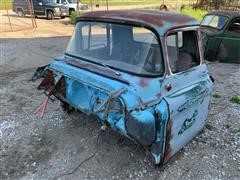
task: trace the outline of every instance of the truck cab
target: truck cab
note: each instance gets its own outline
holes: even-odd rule
[[[44,70],[45,77],[38,87],[39,90],[44,90],[48,98],[54,97],[58,98],[66,110],[76,109],[96,119],[105,126],[112,129],[133,141],[142,145],[153,164],[162,164],[166,162],[202,130],[206,121],[213,87],[213,81],[208,72],[201,49],[201,42],[198,21],[188,16],[167,12],[140,10],[130,10],[128,11],[101,11],[84,13],[77,19],[74,33],[64,54],[54,59]]]

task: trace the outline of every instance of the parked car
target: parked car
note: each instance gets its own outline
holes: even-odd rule
[[[37,16],[44,16],[48,19],[51,20],[55,18],[53,17],[59,17],[63,18],[68,15],[68,8],[67,8],[62,5],[57,4],[56,5],[55,0],[33,0],[33,6],[34,14]],[[30,9],[29,2],[28,0],[14,0],[13,3],[13,11],[18,14],[18,16],[22,17],[25,15],[30,15],[31,13]]]
[[[89,8],[87,4],[84,4],[80,2],[78,1],[80,0],[55,0],[56,3],[61,4],[69,8],[69,15],[71,15],[75,10],[76,12],[78,8],[77,6],[77,2],[79,2],[78,5],[79,6],[79,10],[82,11],[89,11]]]
[[[199,25],[198,21],[188,16],[174,13],[142,10],[131,10],[127,11],[99,11],[86,13],[77,18],[75,31],[63,56],[54,59],[51,64],[39,69],[34,76],[34,80],[44,73],[45,77],[37,88],[44,90],[47,97],[37,111],[43,115],[48,99],[54,96],[60,100],[65,110],[77,109],[98,119],[105,127],[109,127],[126,137],[142,145],[150,158],[155,164],[161,164],[167,161],[202,130],[206,121],[213,87],[213,80],[209,75],[200,47],[199,35],[198,31]]]
[[[240,11],[212,11],[207,14],[203,19],[201,23],[201,25],[205,34],[205,40],[206,38],[205,47],[205,58],[210,61],[215,61],[217,60],[222,62],[239,63],[240,63]]]

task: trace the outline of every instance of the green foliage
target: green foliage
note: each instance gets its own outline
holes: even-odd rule
[[[236,134],[239,133],[240,133],[240,128],[236,128],[231,131],[231,132]]]
[[[0,0],[0,10],[4,10],[8,9],[8,10],[12,9],[12,0],[7,0],[3,1],[5,0]]]
[[[69,23],[71,24],[75,24],[76,18],[84,12],[78,11],[80,12],[73,11],[75,12],[72,12],[71,16],[69,18]]]
[[[214,98],[220,98],[222,96],[220,95],[219,95],[216,91],[213,95]]]
[[[199,21],[201,21],[203,18],[205,14],[206,16],[207,12],[206,10],[196,10],[189,8],[185,8],[187,9],[182,9],[181,13],[184,14],[191,16],[195,18]]]
[[[231,126],[232,125],[226,124],[223,126],[227,129],[229,129]]]
[[[214,129],[214,126],[209,122],[208,121],[205,125],[206,128],[211,131]]]
[[[235,95],[231,97],[230,101],[233,103],[235,103],[240,104],[240,96]]]

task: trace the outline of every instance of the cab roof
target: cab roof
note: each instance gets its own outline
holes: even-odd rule
[[[169,29],[177,27],[191,26],[195,25],[199,25],[199,22],[195,19],[187,15],[180,14],[171,12],[160,11],[146,10],[115,10],[113,11],[99,11],[89,12],[85,13],[78,17],[76,22],[83,20],[100,21],[106,21],[124,23],[136,23],[142,25],[147,25],[152,27],[159,32],[160,35],[162,35]]]

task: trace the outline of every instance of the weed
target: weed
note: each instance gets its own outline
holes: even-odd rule
[[[200,21],[204,18],[202,17],[208,12],[204,10],[196,10],[189,8],[185,8],[187,9],[182,9],[181,12],[183,14],[185,14],[193,17]]]
[[[231,126],[232,125],[226,124],[223,126],[227,129],[229,129]]]
[[[235,134],[240,133],[240,128],[235,128],[230,131]]]
[[[69,23],[71,24],[75,24],[76,18],[84,12],[81,11],[77,12],[75,11],[73,12],[72,12],[70,17],[69,18]]]
[[[215,98],[220,98],[222,96],[216,92],[213,94],[214,99]]]
[[[233,103],[235,103],[240,104],[240,96],[235,95],[231,97],[230,101]]]
[[[206,128],[211,131],[214,129],[214,126],[209,122],[208,121],[205,125]]]

